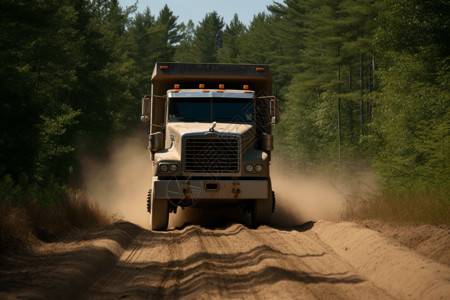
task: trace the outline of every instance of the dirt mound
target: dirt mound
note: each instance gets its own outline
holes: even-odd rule
[[[443,299],[450,295],[450,268],[442,264],[438,264],[390,239],[386,238],[379,233],[349,222],[338,222],[320,221],[311,229],[318,234],[319,238],[332,247],[337,254],[344,258],[363,275],[380,287],[390,292],[396,297],[403,299]]]
[[[76,298],[98,277],[102,276],[114,266],[117,260],[123,253],[140,229],[137,225],[122,222],[107,226],[102,226],[81,231],[57,242],[47,243],[40,243],[32,249],[24,250],[4,256],[0,262],[0,299],[71,299]]]
[[[415,250],[425,256],[443,264],[450,266],[450,226],[445,224],[437,225],[412,225],[408,226],[404,225],[397,225],[387,224],[379,221],[371,220],[359,221],[358,223],[368,228],[375,230],[388,237],[398,241],[403,245]]]

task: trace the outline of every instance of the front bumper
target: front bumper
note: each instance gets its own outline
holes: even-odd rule
[[[221,200],[240,200],[263,199],[267,199],[269,191],[268,190],[269,183],[267,179],[259,180],[180,180],[176,179],[170,180],[162,180],[154,179],[154,196],[158,199],[179,199],[212,200],[216,199]]]

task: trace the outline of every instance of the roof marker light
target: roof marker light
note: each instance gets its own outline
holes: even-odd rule
[[[208,90],[203,90],[203,92],[211,92]]]
[[[170,67],[167,66],[160,66],[160,70],[166,70]]]
[[[223,90],[218,90],[215,92],[219,93],[223,93]]]
[[[264,68],[260,67],[256,68],[256,71],[259,72],[263,72],[266,70]]]

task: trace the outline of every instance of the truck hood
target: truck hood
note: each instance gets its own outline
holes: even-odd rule
[[[212,127],[212,123],[182,122],[178,122],[174,123],[168,123],[167,127],[171,133],[177,135],[181,137],[183,134],[190,133],[203,133],[208,132],[211,127]],[[221,123],[217,123],[214,129],[218,134],[225,133],[233,133],[243,135],[255,126],[251,124],[239,124]]]
[[[178,122],[174,123],[168,123],[167,126],[166,146],[179,153],[181,153],[181,140],[184,134],[197,134],[202,135],[209,131],[212,126],[212,123],[183,122],[182,122]],[[214,130],[217,134],[237,134],[241,136],[242,150],[245,153],[250,147],[254,147],[256,144],[256,132],[255,125],[251,124],[239,124],[221,123],[217,123]],[[173,138],[173,144],[171,141]]]

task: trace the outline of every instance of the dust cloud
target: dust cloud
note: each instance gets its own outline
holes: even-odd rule
[[[152,175],[151,164],[148,151],[146,149],[146,134],[135,134],[130,137],[117,140],[111,145],[108,158],[102,159],[86,156],[81,158],[83,173],[84,184],[88,198],[99,205],[100,209],[104,211],[111,217],[113,221],[126,220],[147,228],[149,224],[149,214],[146,207],[147,203],[147,194],[151,186]]]
[[[109,157],[102,159],[95,157],[84,156],[80,159],[82,163],[84,184],[88,199],[96,204],[111,217],[112,221],[124,220],[132,222],[144,228],[149,228],[150,215],[147,211],[147,195],[152,183],[152,165],[146,145],[146,135],[138,133],[128,138],[119,139],[112,144],[109,150]],[[178,208],[177,214],[170,214],[169,221],[169,228],[180,227],[189,224],[198,224],[208,227],[215,227],[232,222],[245,223],[243,214],[240,209],[236,208],[206,209]]]
[[[344,187],[338,185],[339,180],[328,175],[312,175],[302,174],[301,171],[295,170],[281,160],[276,158],[271,165],[271,171],[272,187],[275,192],[276,202],[276,208],[273,217],[273,225],[289,226],[300,225],[310,221],[315,221],[320,219],[335,220],[339,219],[345,204],[347,194]]]
[[[147,192],[151,188],[152,174],[152,166],[146,146],[146,135],[140,133],[127,138],[120,139],[111,144],[108,158],[100,159],[86,156],[82,158],[84,184],[88,198],[95,203],[115,221],[120,220],[127,220],[148,229],[150,216],[147,210]],[[311,176],[303,175],[298,171],[294,171],[285,164],[279,158],[271,165],[271,174],[273,189],[276,194],[276,208],[273,218],[274,225],[285,226],[292,226],[299,225],[312,220],[326,219],[331,220],[339,218],[344,205],[346,196],[342,189],[337,187],[334,178],[328,178],[324,176]],[[233,222],[243,223],[249,225],[250,218],[249,214],[244,214],[241,209],[237,208],[203,209],[179,208],[177,214],[170,214],[169,227],[173,228],[193,223],[205,226],[219,226]]]

